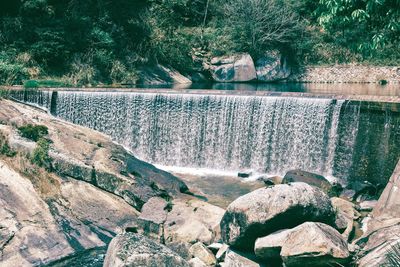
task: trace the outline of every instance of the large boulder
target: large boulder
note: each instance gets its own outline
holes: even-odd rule
[[[219,228],[219,223],[225,211],[221,208],[218,207],[191,197],[185,197],[187,198],[174,199],[172,202],[172,209],[168,214],[167,218],[164,225],[164,229],[165,243],[168,245],[182,243],[193,244],[197,242],[201,242],[205,244],[210,244],[220,239]]]
[[[246,82],[256,80],[257,76],[255,66],[253,60],[249,54],[240,54],[226,57],[219,57],[211,59],[211,64],[210,69],[212,77],[216,82]]]
[[[324,176],[317,174],[301,170],[289,170],[285,175],[282,181],[282,183],[303,182],[313,186],[319,187],[320,188],[327,192],[332,186],[330,183]]]
[[[234,247],[246,250],[252,250],[255,242],[258,237],[262,237],[281,229],[291,228],[307,221],[313,221],[322,222],[334,225],[335,214],[330,200],[326,194],[319,189],[304,183],[293,183],[291,184],[284,184],[266,188],[262,188],[240,197],[231,203],[228,207],[224,215],[220,224],[221,230],[221,236],[224,242]]]
[[[399,247],[400,227],[400,194],[398,193],[400,186],[400,161],[399,161],[387,185],[372,212],[371,217],[367,224],[367,230],[364,234],[356,243],[362,248],[358,255],[359,260],[357,264],[361,267],[376,266],[390,266],[388,262],[394,247]]]
[[[256,61],[256,68],[257,80],[265,82],[272,82],[276,81],[283,80],[289,77],[291,73],[291,70],[287,61],[278,51],[272,51],[263,57],[262,57]]]
[[[280,253],[285,266],[289,267],[312,266],[343,266],[348,262],[350,255],[346,240],[333,228],[325,224],[319,223],[307,222],[293,229],[288,235],[282,247],[281,253]]]
[[[120,267],[124,266],[147,267],[190,267],[189,263],[167,247],[160,244],[144,236],[133,233],[125,233],[119,235],[112,240],[108,248],[103,267]]]
[[[307,222],[292,229],[282,230],[262,238],[257,239],[255,246],[255,253],[258,258],[264,262],[271,262],[276,261],[281,258],[287,267],[296,266],[339,266],[347,262],[350,255],[347,246],[346,240],[332,227],[322,223]]]

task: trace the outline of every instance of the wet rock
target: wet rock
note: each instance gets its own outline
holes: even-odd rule
[[[239,54],[234,56],[213,58],[211,61],[210,71],[214,81],[219,82],[246,82],[255,80],[257,78],[256,71],[253,60],[249,54]]]
[[[306,221],[318,221],[334,225],[335,214],[329,198],[319,189],[304,183],[292,183],[259,189],[238,198],[229,205],[220,223],[222,240],[233,247],[245,250],[252,250],[255,242],[258,237],[265,236],[279,230],[294,227]]]
[[[326,192],[330,190],[332,186],[328,180],[326,180],[324,176],[309,172],[300,170],[291,170],[286,173],[282,181],[282,183],[286,184],[296,182],[303,182],[308,184],[322,189]]]
[[[277,51],[272,51],[263,57],[262,57],[256,61],[256,68],[257,80],[265,82],[272,82],[276,81],[283,80],[289,77],[291,73],[291,69],[286,59]]]
[[[252,172],[250,171],[248,172],[240,172],[238,173],[238,177],[243,178],[247,178],[251,176],[252,174]]]
[[[190,267],[189,263],[182,258],[177,254],[168,248],[142,235],[131,233],[125,233],[117,236],[112,240],[108,248],[104,263],[104,267],[116,267],[129,266],[146,267],[150,266],[159,267]]]
[[[203,243],[199,242],[197,242],[197,243],[191,246],[189,250],[189,253],[194,257],[195,257],[199,259],[208,266],[214,266],[216,263],[216,259],[214,255]]]
[[[226,253],[225,259],[224,263],[219,264],[224,267],[260,267],[261,265],[254,261],[248,258],[249,255],[228,249]]]
[[[339,264],[344,265],[348,263],[350,255],[348,250],[347,243],[340,234],[333,228],[327,225],[320,223],[307,222],[291,230],[282,247],[281,254],[280,254],[286,267],[315,266],[334,266]]]

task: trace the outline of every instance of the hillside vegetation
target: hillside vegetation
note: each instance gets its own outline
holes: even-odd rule
[[[248,52],[254,57],[258,57],[270,49],[278,49],[295,63],[302,65],[318,65],[342,63],[356,63],[378,65],[394,65],[400,63],[400,0],[209,0],[2,0],[0,4],[0,85],[22,84],[27,81],[33,87],[40,85],[49,86],[76,86],[106,84],[136,83],[138,67],[159,63],[172,66],[186,75],[201,68],[201,61],[210,57],[237,52]]]

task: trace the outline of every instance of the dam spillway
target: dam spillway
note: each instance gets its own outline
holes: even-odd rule
[[[52,93],[51,91],[38,94],[25,94],[21,100],[43,106],[50,110],[52,114],[61,118],[99,131],[111,136],[114,140],[128,148],[140,159],[159,165],[170,166],[202,168],[231,171],[248,169],[272,175],[284,175],[286,171],[293,169],[301,169],[340,179],[345,182],[356,179],[370,180],[376,183],[388,178],[399,155],[400,139],[399,116],[390,112],[365,109],[362,104],[327,98],[313,98],[270,96],[255,96],[152,93],[144,92],[107,92],[61,91]]]

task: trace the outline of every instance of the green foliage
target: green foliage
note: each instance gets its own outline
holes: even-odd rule
[[[0,155],[3,155],[7,157],[14,157],[16,154],[16,152],[10,148],[10,147],[7,141],[5,136],[1,133],[0,134]]]
[[[39,85],[38,81],[34,80],[27,80],[29,81],[25,81],[24,86],[25,89],[34,89],[39,87]]]
[[[36,147],[33,152],[31,158],[31,162],[36,165],[40,167],[44,167],[46,170],[51,171],[52,167],[52,160],[49,155],[50,143],[50,141],[44,138],[39,138],[37,142]]]
[[[301,64],[329,64],[355,62],[396,65],[400,60],[400,2],[396,0],[241,0],[170,0],[166,1],[144,0],[89,0],[85,1],[63,0],[32,0],[16,1],[6,0],[0,9],[0,81],[2,85],[29,84],[31,80],[36,80],[39,87],[53,87],[51,82],[41,82],[48,79],[58,81],[55,86],[92,86],[100,84],[133,84],[137,79],[137,69],[142,66],[160,63],[171,66],[185,73],[200,69],[197,58],[199,53],[204,57],[223,55],[235,52],[248,52],[256,57],[271,49],[278,49],[296,57]]]
[[[231,40],[236,44],[236,50],[243,52],[249,52],[256,57],[261,56],[268,50],[278,47],[286,48],[292,44],[301,34],[303,30],[303,26],[297,14],[285,1],[275,0],[228,0],[224,6],[226,23],[228,29],[231,36]]]
[[[29,139],[36,142],[43,137],[48,134],[48,129],[46,126],[42,125],[36,125],[28,124],[18,128],[19,131],[22,137]]]
[[[396,0],[357,0],[353,1],[343,0],[321,0],[320,5],[316,11],[318,15],[318,21],[321,26],[333,35],[340,33],[343,39],[347,42],[351,41],[351,45],[356,47],[356,49],[365,55],[371,55],[375,50],[380,49],[389,44],[400,42],[400,2]]]

